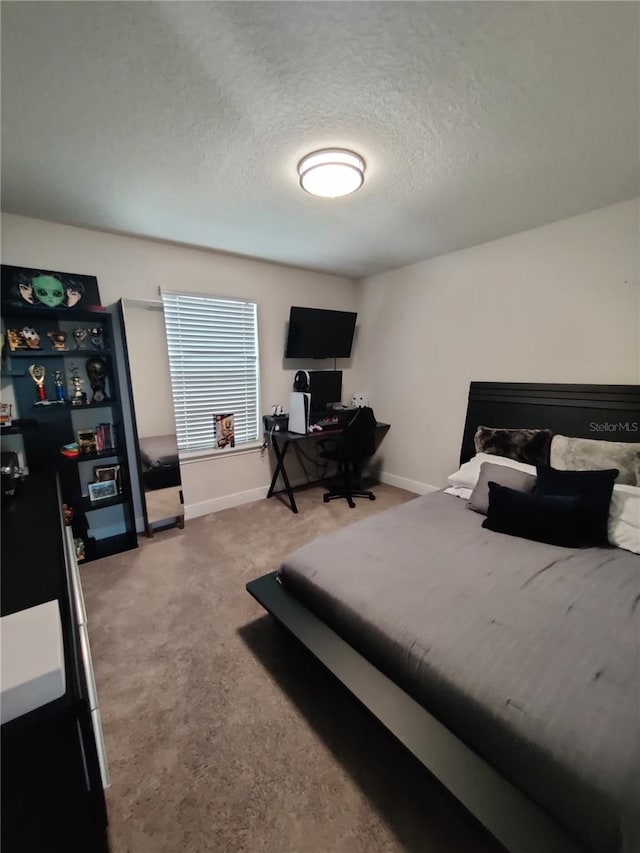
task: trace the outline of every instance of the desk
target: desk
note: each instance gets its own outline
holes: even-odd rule
[[[293,443],[338,437],[343,430],[339,427],[332,428],[316,432],[303,434],[281,431],[277,431],[266,433],[270,438],[276,458],[276,466],[267,495],[267,499],[277,495],[283,494],[287,496],[291,511],[297,514],[298,510],[294,495],[294,490],[322,483],[322,479],[309,483],[305,483],[300,486],[291,486],[285,465],[285,459],[287,452]],[[385,423],[377,422],[377,429],[378,435],[376,449],[390,425]],[[284,489],[276,490],[277,480],[280,475],[284,485]]]

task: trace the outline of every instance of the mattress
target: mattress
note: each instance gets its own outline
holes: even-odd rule
[[[139,448],[144,470],[162,466],[170,466],[179,464],[177,441],[175,434],[171,435],[153,436],[139,438]]]
[[[292,554],[279,569],[280,581],[301,601],[411,695],[474,750],[581,839],[588,851],[636,853],[640,848],[637,813],[640,800],[639,723],[640,558],[617,548],[570,549],[533,542],[482,529],[483,517],[468,510],[462,500],[438,491],[320,538]]]

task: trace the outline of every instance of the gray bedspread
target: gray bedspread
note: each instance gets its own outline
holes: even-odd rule
[[[639,853],[638,810],[640,802],[640,627],[640,558],[620,549],[571,549],[542,544],[483,530],[483,517],[466,509],[463,501],[438,491],[320,538],[292,554],[280,568],[280,577],[287,588],[470,746],[580,838],[588,850]]]

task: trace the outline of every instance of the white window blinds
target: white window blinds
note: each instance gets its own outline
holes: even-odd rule
[[[258,407],[259,385],[257,324],[257,304],[248,302],[167,291],[162,291],[178,446],[181,451],[212,449],[215,445],[214,419],[216,414],[234,414],[235,445],[255,441],[258,437]]]

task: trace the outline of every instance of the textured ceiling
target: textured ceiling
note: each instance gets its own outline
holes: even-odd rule
[[[170,240],[358,277],[479,243],[638,195],[639,4],[635,3],[203,2],[2,2],[2,206],[7,212]],[[353,196],[338,200],[317,199],[300,191],[295,167],[302,154],[323,146],[353,147],[368,164],[365,187]]]

